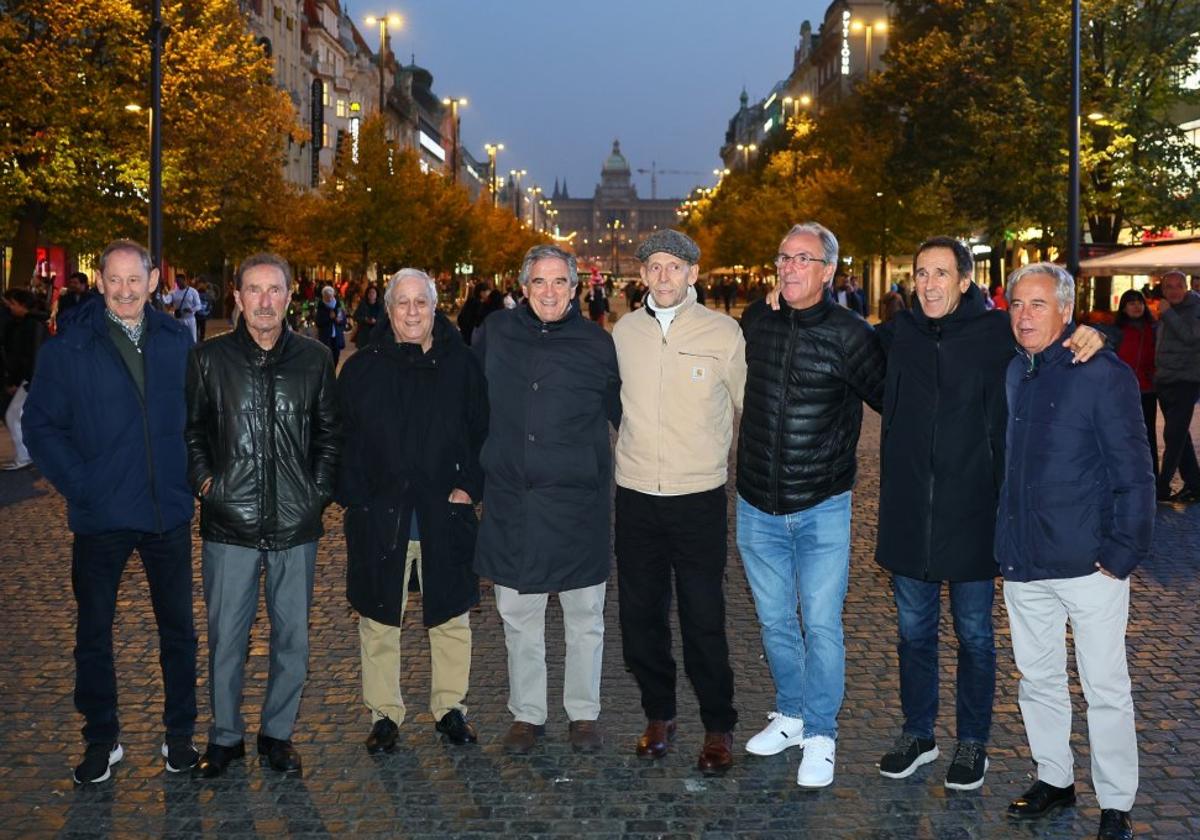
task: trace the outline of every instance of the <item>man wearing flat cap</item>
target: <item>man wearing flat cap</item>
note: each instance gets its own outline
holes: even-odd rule
[[[676,665],[672,656],[669,617],[673,573],[683,645],[684,667],[698,698],[705,736],[697,767],[708,776],[725,772],[732,764],[732,732],[737,720],[725,627],[723,583],[727,551],[727,465],[735,410],[741,410],[746,373],[745,342],[735,320],[697,304],[695,288],[700,252],[693,240],[674,230],[660,230],[643,241],[637,250],[642,280],[648,290],[645,307],[618,321],[613,331],[621,379],[622,417],[615,457],[615,538],[624,660],[639,684],[647,726],[636,747],[637,756],[652,760],[666,755],[676,731]]]

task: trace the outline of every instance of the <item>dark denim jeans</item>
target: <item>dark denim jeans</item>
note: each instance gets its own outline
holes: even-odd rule
[[[956,704],[957,718],[957,740],[984,743],[989,741],[994,695],[996,662],[993,627],[994,580],[949,582],[951,613],[958,643]],[[922,738],[932,738],[938,710],[938,633],[942,582],[928,582],[894,574],[893,585],[898,613],[901,704],[905,719],[903,732]]]
[[[197,636],[193,622],[193,600],[190,522],[162,534],[118,531],[95,535],[75,535],[73,547],[72,583],[77,605],[75,706],[85,719],[82,735],[87,743],[117,741],[120,729],[117,708],[117,688],[113,655],[112,634],[119,584],[128,559],[136,549],[146,573],[160,640],[160,663],[164,681],[165,707],[163,719],[166,735],[192,735],[197,714],[195,689],[196,677]]]

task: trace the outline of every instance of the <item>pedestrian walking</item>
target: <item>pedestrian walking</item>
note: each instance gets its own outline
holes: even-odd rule
[[[610,528],[612,460],[608,426],[620,424],[620,382],[613,340],[607,332],[583,318],[573,298],[579,281],[575,256],[555,246],[539,244],[525,253],[520,278],[530,305],[494,313],[474,340],[488,382],[489,434],[482,460],[486,477],[483,513],[476,550],[475,570],[493,582],[508,653],[509,709],[515,720],[502,741],[506,751],[520,755],[532,751],[545,732],[547,701],[544,620],[549,593],[557,593],[563,612],[566,653],[563,701],[569,720],[568,737],[574,750],[592,753],[603,745],[598,723],[604,628],[604,596],[612,558]]]
[[[112,636],[118,589],[127,560],[136,549],[145,571],[158,630],[164,698],[162,755],[168,772],[181,772],[193,766],[199,756],[191,742],[196,716],[196,636],[192,614],[191,521],[194,507],[186,473],[184,380],[192,337],[182,324],[148,305],[160,277],[147,251],[134,241],[118,240],[107,245],[98,262],[100,296],[85,301],[40,352],[23,417],[23,432],[36,466],[66,499],[69,530],[73,533],[71,580],[77,609],[74,706],[84,718],[85,754],[72,775],[77,784],[101,783],[111,777],[111,766],[123,759]]]
[[[0,356],[3,360],[4,387],[8,402],[4,415],[4,422],[12,441],[14,454],[13,460],[0,467],[5,470],[20,470],[32,464],[32,458],[26,446],[22,429],[22,414],[35,368],[38,353],[47,336],[46,315],[36,308],[36,298],[26,289],[7,289],[3,295],[3,302],[10,316],[4,325],[2,339],[3,349]]]
[[[1164,419],[1163,448],[1161,467],[1158,473],[1156,493],[1159,501],[1189,503],[1200,501],[1200,468],[1189,429],[1197,400],[1200,396],[1200,294],[1188,289],[1186,276],[1180,271],[1168,271],[1161,279],[1162,298],[1159,302],[1159,330],[1155,362],[1155,389]],[[1184,484],[1179,491],[1172,493],[1171,483],[1177,470]]]
[[[328,285],[322,288],[321,301],[316,305],[314,318],[318,339],[329,348],[334,368],[336,371],[340,358],[340,354],[346,345],[345,333],[347,317],[335,289]]]
[[[361,349],[371,341],[371,335],[377,324],[386,319],[385,305],[380,301],[379,289],[375,284],[367,285],[363,298],[355,309],[353,316],[354,325],[353,342],[356,348]]]
[[[480,601],[478,578],[472,569],[477,525],[474,504],[482,497],[483,473],[478,459],[487,431],[487,391],[481,368],[452,324],[436,310],[437,290],[428,274],[405,268],[391,277],[384,298],[390,331],[348,359],[336,383],[345,437],[335,498],[345,507],[348,600],[358,613],[363,699],[373,718],[366,746],[369,753],[394,752],[407,711],[401,693],[401,629],[414,573],[421,593],[422,623],[427,629],[431,658],[430,709],[438,732],[456,746],[476,742],[477,733],[465,715],[471,665],[470,609]]]
[[[1159,472],[1159,454],[1157,430],[1158,399],[1155,390],[1155,356],[1158,325],[1141,292],[1131,289],[1125,292],[1120,299],[1114,327],[1119,331],[1117,353],[1119,358],[1131,367],[1137,377],[1145,426],[1149,445],[1153,471],[1157,479]]]
[[[196,772],[207,779],[221,775],[231,761],[244,756],[244,721],[240,710],[250,630],[257,609],[259,577],[265,572],[266,606],[271,623],[269,676],[256,745],[261,762],[286,775],[302,775],[302,761],[291,740],[308,666],[308,622],[318,541],[323,534],[322,513],[333,494],[340,440],[332,358],[320,343],[295,334],[285,323],[291,277],[287,262],[274,254],[257,254],[245,260],[237,270],[236,293],[243,315],[235,329],[197,347],[188,368],[186,434],[190,483],[201,503],[202,562],[208,633],[210,706],[213,718],[205,751]]]

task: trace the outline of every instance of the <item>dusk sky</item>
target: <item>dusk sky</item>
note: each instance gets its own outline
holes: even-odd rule
[[[433,72],[435,92],[442,96],[466,96],[470,104],[461,111],[463,142],[479,160],[486,160],[482,147],[485,142],[504,142],[497,170],[527,169],[526,186],[537,183],[549,192],[556,177],[566,177],[572,197],[590,197],[615,137],[632,168],[694,170],[700,175],[659,175],[658,197],[680,197],[695,183],[711,184],[728,119],[735,113],[743,83],[753,102],[789,73],[801,23],[808,18],[816,30],[829,0],[746,0],[742,2],[643,0],[437,0],[351,0],[345,5],[373,49],[378,44],[378,29],[362,22],[367,15],[398,11],[406,21],[400,32],[391,34],[392,50],[407,64],[414,52],[418,64]],[[650,176],[633,173],[640,196],[650,198]]]

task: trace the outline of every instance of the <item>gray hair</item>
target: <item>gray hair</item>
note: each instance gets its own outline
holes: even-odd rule
[[[1075,282],[1073,278],[1062,266],[1049,262],[1035,262],[1027,265],[1013,271],[1009,276],[1006,283],[1006,298],[1011,305],[1017,283],[1026,277],[1034,275],[1044,275],[1049,277],[1055,282],[1055,295],[1060,309],[1065,309],[1069,306],[1073,306],[1075,299]]]
[[[403,268],[392,275],[389,279],[384,295],[384,304],[386,309],[391,310],[399,284],[404,280],[410,278],[416,278],[422,280],[426,286],[430,307],[436,309],[438,301],[438,292],[434,280],[425,272],[415,268]]]
[[[533,264],[542,259],[556,258],[564,261],[567,266],[569,283],[572,290],[577,287],[579,280],[576,256],[555,245],[543,244],[534,246],[528,250],[524,258],[520,272],[519,279],[520,286],[527,286],[530,279],[529,275]]]
[[[291,288],[292,278],[290,266],[287,261],[277,254],[266,252],[259,252],[243,260],[238,269],[235,280],[235,287],[239,292],[242,288],[244,275],[251,269],[262,266],[269,266],[278,270],[283,277],[286,290]]]
[[[153,262],[147,249],[138,242],[128,239],[118,239],[108,244],[101,255],[98,262],[99,273],[103,276],[109,257],[115,252],[131,252],[137,255],[148,278],[153,268]]]
[[[781,241],[785,241],[793,236],[805,234],[816,236],[820,241],[824,258],[828,265],[837,266],[839,252],[839,246],[837,238],[829,229],[814,221],[809,221],[794,225]]]

